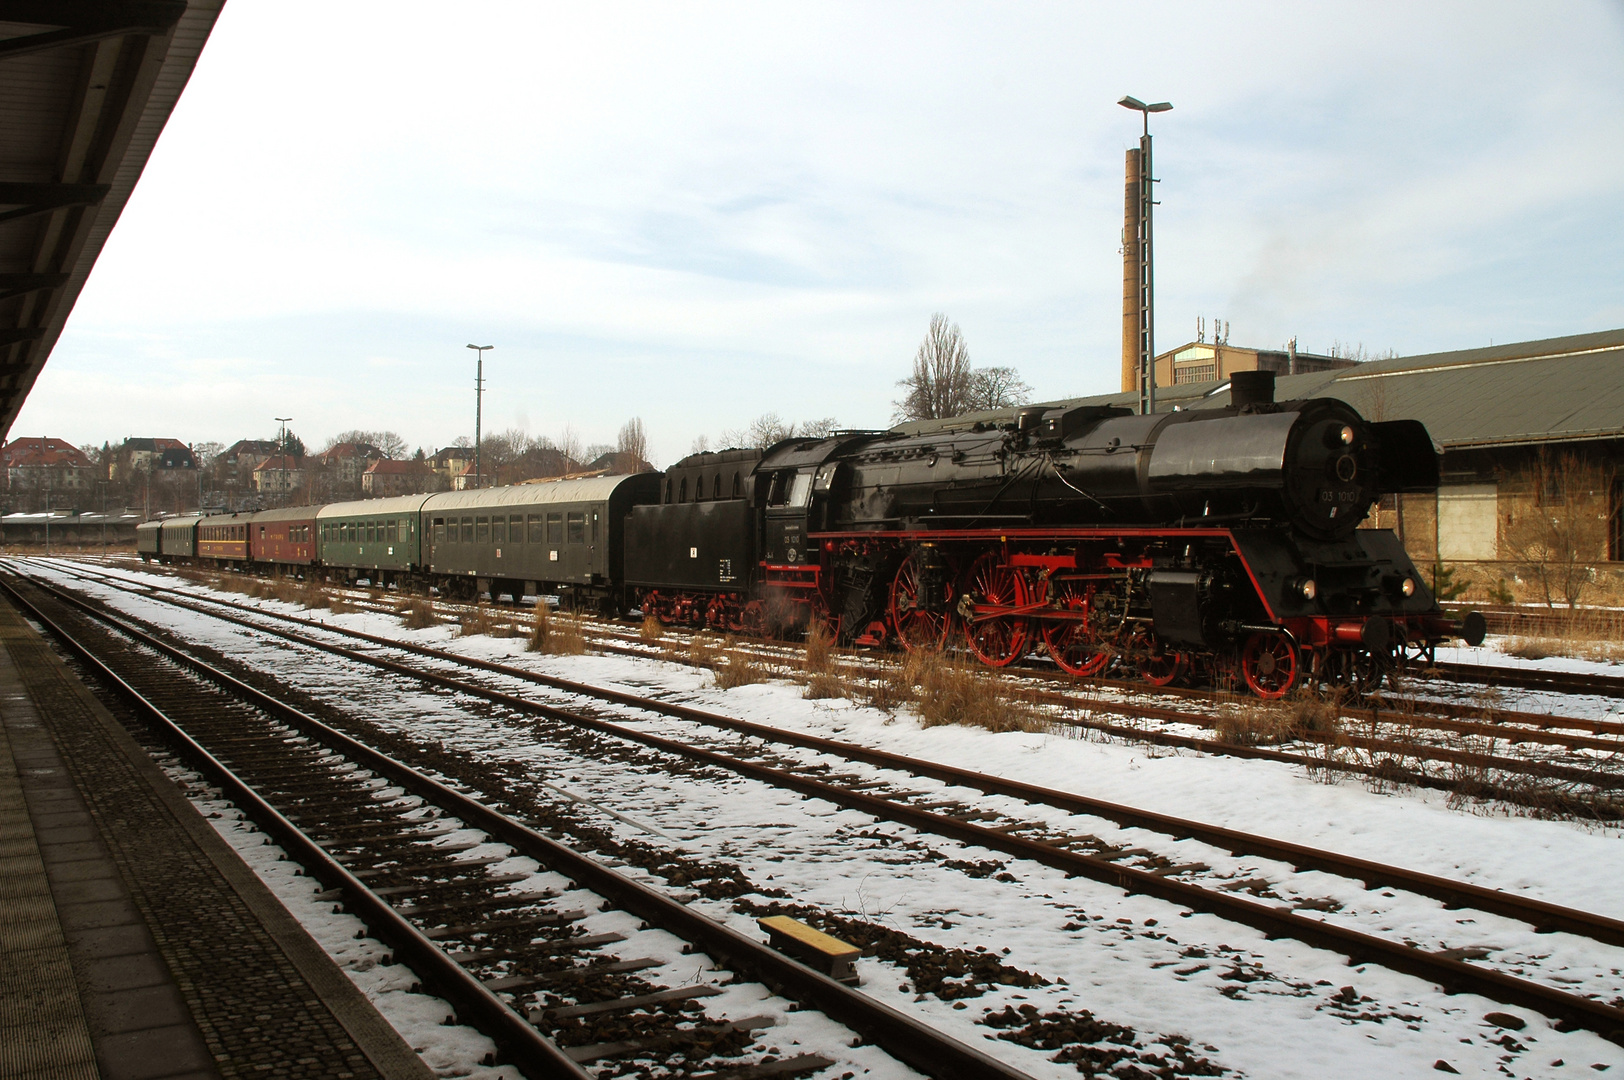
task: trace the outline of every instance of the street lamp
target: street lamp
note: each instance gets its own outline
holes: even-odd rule
[[[282,493],[282,503],[286,506],[287,478],[286,458],[287,454],[287,431],[286,424],[290,422],[292,418],[279,418],[275,418],[281,425],[279,443],[279,454],[281,478],[279,486]]]
[[[1131,96],[1124,96],[1118,103],[1126,108],[1142,112],[1143,126],[1140,147],[1138,232],[1139,348],[1137,375],[1140,414],[1149,414],[1155,411],[1154,338],[1153,304],[1154,300],[1152,211],[1154,204],[1151,139],[1148,130],[1148,115],[1168,111],[1173,107],[1167,102],[1147,104]]]
[[[481,473],[481,433],[483,384],[482,371],[483,352],[495,348],[490,345],[480,346],[468,343],[467,349],[475,350],[478,358],[476,366],[476,427],[475,450],[475,485],[476,489],[482,486]]]

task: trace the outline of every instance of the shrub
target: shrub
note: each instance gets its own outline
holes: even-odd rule
[[[656,615],[650,613],[645,615],[639,628],[639,636],[643,641],[650,642],[658,641],[665,636],[665,629],[663,624]]]

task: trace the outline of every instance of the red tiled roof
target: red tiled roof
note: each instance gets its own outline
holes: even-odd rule
[[[0,458],[7,467],[34,467],[66,465],[83,468],[95,467],[90,459],[76,447],[64,440],[47,437],[29,437],[13,440],[0,449]]]
[[[426,462],[414,460],[400,461],[385,459],[380,459],[371,463],[365,473],[375,475],[411,475],[428,473],[430,470]]]

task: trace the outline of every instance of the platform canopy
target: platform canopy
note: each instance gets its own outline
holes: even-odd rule
[[[212,29],[223,0],[0,0],[0,440],[4,440],[57,340],[90,271],[141,174]]]

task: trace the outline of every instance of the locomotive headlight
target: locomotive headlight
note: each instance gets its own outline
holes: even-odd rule
[[[1400,587],[1401,591],[1406,597],[1414,595],[1416,588],[1416,583],[1413,578],[1406,576],[1403,580]]]
[[[1355,432],[1353,427],[1345,424],[1340,430],[1339,435],[1339,439],[1344,446],[1351,446],[1355,438]]]
[[[1289,592],[1299,594],[1303,599],[1314,600],[1317,594],[1317,583],[1311,578],[1304,578],[1300,577],[1292,579],[1288,585]]]

